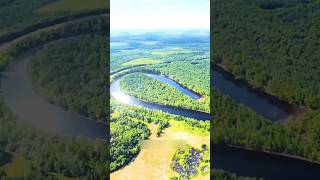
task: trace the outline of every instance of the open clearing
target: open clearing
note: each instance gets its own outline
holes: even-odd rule
[[[8,177],[21,177],[25,176],[29,174],[31,170],[31,166],[30,162],[20,155],[14,155],[12,159],[12,162],[4,165],[1,167],[0,168],[2,170],[6,173]]]
[[[167,180],[169,175],[172,173],[170,166],[172,156],[175,150],[176,149],[160,149],[142,149],[136,158],[129,164],[123,168],[111,174],[111,180],[129,180],[139,178],[137,179],[144,180],[156,179],[161,180]],[[210,135],[205,136],[204,137],[205,133],[200,133],[203,135],[195,135],[194,130],[190,129],[186,131],[186,126],[181,124],[180,122],[170,121],[171,126],[165,130],[161,137],[157,138],[156,135],[157,129],[157,125],[152,124],[148,124],[148,128],[150,129],[151,133],[150,140],[185,140],[190,145],[195,147],[200,148],[202,144],[210,145]],[[210,179],[209,175],[205,176],[200,176],[195,179],[207,180]]]
[[[167,49],[155,51],[151,52],[152,55],[165,56],[173,55],[183,53],[191,53],[192,51],[187,49],[181,48],[169,48],[171,49]]]
[[[122,66],[130,66],[143,65],[154,64],[158,64],[162,62],[163,61],[157,60],[156,60],[149,58],[137,58],[139,59],[134,59],[122,64]]]

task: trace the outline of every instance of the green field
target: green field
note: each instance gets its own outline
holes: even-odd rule
[[[150,54],[154,55],[163,56],[168,56],[181,53],[191,53],[192,51],[187,49],[181,48],[169,48],[171,49],[160,50],[154,51]]]
[[[38,13],[48,13],[72,11],[83,11],[92,10],[105,9],[109,9],[109,2],[106,0],[60,0],[53,3],[43,6],[33,12]]]
[[[137,58],[139,59],[134,59],[130,61],[123,63],[122,66],[130,66],[143,65],[154,64],[158,64],[162,62],[163,61],[156,60],[149,58]]]
[[[23,157],[24,156],[18,155],[14,155],[12,159],[12,162],[5,165],[1,167],[0,166],[0,170],[3,170],[9,178],[10,177],[22,177],[28,175],[31,171],[31,166],[30,162]]]

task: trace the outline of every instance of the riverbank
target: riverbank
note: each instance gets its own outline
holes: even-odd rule
[[[119,80],[127,74],[132,73],[134,72],[129,72],[125,74],[122,74],[113,79],[110,85],[111,96],[112,96],[116,99],[125,104],[139,106],[143,106],[146,108],[155,110],[161,110],[168,113],[187,117],[202,120],[210,120],[210,114],[203,111],[198,110],[194,110],[182,108],[179,108],[174,106],[166,105],[158,103],[154,103],[141,100],[135,97],[125,94],[121,89],[119,84]]]
[[[302,116],[310,110],[302,106],[294,105],[282,100],[268,92],[265,92],[263,88],[257,88],[248,82],[243,79],[238,78],[231,73],[226,67],[225,65],[221,64],[212,64],[211,66],[213,73],[218,72],[218,76],[213,74],[213,81],[216,80],[216,82],[219,75],[226,80],[232,83],[232,87],[223,87],[227,85],[213,84],[213,87],[221,85],[217,88],[227,88],[239,89],[239,91],[242,91],[243,96],[252,96],[245,99],[241,99],[232,94],[230,95],[231,90],[229,89],[227,90],[230,92],[225,95],[229,95],[239,103],[243,103],[244,104],[265,117],[274,121],[278,121],[282,123],[286,123],[290,119]],[[270,115],[270,113],[265,112],[264,108],[268,109],[268,107],[274,109],[272,110],[280,114],[279,115],[275,114],[276,115]],[[257,104],[260,100],[261,107],[257,107]],[[250,100],[254,98],[256,100]],[[215,83],[214,81],[210,83]],[[224,94],[223,90],[221,90]]]
[[[298,159],[271,154],[254,150],[250,150],[246,149],[227,146],[219,147],[215,145],[213,147],[213,153],[211,154],[211,158],[213,161],[213,167],[216,169],[221,169],[233,173],[237,174],[239,176],[250,177],[254,177],[264,179],[317,179],[320,175],[320,165],[318,164],[308,162]]]
[[[95,139],[100,138],[105,139],[107,135],[105,123],[100,123],[71,112],[50,103],[44,98],[35,93],[32,87],[32,84],[27,74],[27,66],[32,56],[37,51],[31,50],[19,56],[15,61],[10,63],[2,74],[1,79],[1,87],[2,95],[6,104],[13,113],[21,120],[30,124],[37,129],[50,133],[74,137],[86,137]]]
[[[316,165],[320,167],[320,161],[316,161],[303,157],[295,155],[292,155],[284,153],[280,153],[264,150],[259,150],[252,148],[245,147],[232,145],[216,145],[212,147],[215,148],[220,147],[225,148],[230,148],[242,150],[251,152],[260,153],[264,153],[269,155],[281,157],[291,159],[302,161]]]

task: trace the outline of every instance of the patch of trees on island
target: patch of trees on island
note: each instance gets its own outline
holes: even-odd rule
[[[104,51],[107,49],[104,36],[94,36],[84,35],[58,41],[44,47],[39,51],[29,64],[28,69],[29,74],[33,87],[37,93],[46,98],[53,103],[84,116],[103,121],[106,121],[107,113],[107,106],[106,102],[107,98],[106,71],[108,65],[106,52]]]

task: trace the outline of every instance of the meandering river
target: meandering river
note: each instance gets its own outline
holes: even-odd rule
[[[302,160],[268,153],[253,151],[230,147],[214,147],[212,152],[211,157],[214,162],[214,167],[217,169],[222,169],[236,174],[242,176],[246,176],[257,177],[265,179],[318,179],[320,176],[320,165]],[[233,98],[236,102],[241,103],[251,108],[268,119],[276,121],[286,119],[292,112],[292,106],[286,103],[281,101],[276,98],[253,89],[246,84],[234,79],[232,76],[223,70],[214,68],[213,71],[214,74],[211,79],[212,86],[218,89],[223,93]],[[179,109],[176,111],[177,108],[164,106],[142,101],[134,97],[126,95],[126,94],[120,90],[119,81],[122,77],[122,76],[112,82],[110,90],[112,96],[116,99],[125,104],[145,106],[146,108],[162,110],[169,113],[187,116],[199,119],[198,115],[191,111]],[[145,73],[149,76],[166,83],[180,90],[181,86],[175,82],[169,79],[164,76]],[[200,98],[195,93],[184,88],[181,92],[195,99]],[[173,113],[170,108],[175,108]]]
[[[35,128],[48,133],[61,135],[63,136],[97,138],[107,138],[107,129],[106,125],[84,117],[66,110],[50,103],[45,99],[34,92],[32,85],[27,75],[27,66],[33,55],[38,50],[34,50],[22,55],[16,59],[16,62],[11,62],[2,74],[1,79],[1,93],[7,106],[19,119],[31,125]]]
[[[22,55],[9,65],[2,74],[1,79],[1,94],[6,104],[13,113],[21,120],[42,131],[49,133],[72,137],[107,138],[106,125],[81,116],[49,103],[46,99],[36,94],[27,75],[27,66],[35,51],[31,51]],[[252,176],[261,177],[267,179],[319,179],[320,175],[320,166],[306,161],[259,152],[251,151],[228,147],[222,147],[213,149],[212,158],[215,168],[222,169],[235,173],[242,176]],[[292,113],[292,106],[273,97],[252,89],[244,83],[237,81],[229,74],[218,68],[213,68],[213,75],[211,81],[214,87],[233,98],[236,102],[241,103],[251,108],[263,116],[274,121],[285,119]],[[111,95],[120,101],[127,104],[143,106],[150,109],[155,109],[170,113],[207,121],[210,117],[207,113],[146,102],[125,94],[120,90],[118,78],[110,85]],[[158,75],[149,75],[176,88],[187,95],[195,99],[199,98],[199,96],[166,77]]]
[[[2,74],[1,81],[1,92],[5,102],[7,105],[19,119],[45,132],[66,136],[78,137],[101,138],[106,138],[106,128],[105,124],[99,123],[51,104],[45,99],[35,93],[29,80],[27,74],[27,66],[35,51],[31,51],[19,57],[16,62],[11,63]],[[215,168],[222,169],[235,173],[242,176],[252,176],[261,177],[267,179],[317,179],[320,175],[320,166],[306,161],[258,152],[242,150],[228,147],[229,148],[214,148],[212,155]],[[129,96],[120,90],[119,83],[120,79],[116,79],[111,85],[111,94],[116,97],[119,101],[134,105],[140,105],[148,108],[162,110],[169,113],[183,115],[194,118],[201,119],[209,119],[208,114],[201,112],[154,104],[142,101],[134,97]],[[182,88],[178,83],[160,75],[148,74],[149,76],[167,83],[178,89]],[[182,92],[196,99],[200,96],[185,88]],[[221,78],[220,81],[227,81],[227,78]],[[234,81],[224,82],[225,83],[231,83]]]
[[[121,90],[120,85],[120,81],[123,76],[121,76],[114,80],[113,80],[110,86],[110,92],[111,96],[122,103],[129,105],[138,106],[142,106],[149,109],[160,110],[168,113],[201,120],[210,120],[210,116],[209,113],[205,113],[205,112],[187,109],[171,106],[154,103],[144,101],[132,96],[127,95],[126,93]],[[175,88],[183,93],[188,96],[196,100],[202,97],[198,95],[198,94],[188,89],[183,87],[183,86],[169,78],[165,76],[155,74],[147,73],[143,73],[155,79],[163,82]]]
[[[265,92],[254,89],[244,82],[236,79],[229,73],[225,71],[221,68],[215,65],[213,65],[211,69],[211,81],[212,87],[217,89],[224,94],[229,96],[236,102],[244,105],[252,109],[259,114],[268,119],[274,121],[281,121],[286,119],[295,112],[295,106],[291,105],[286,102],[282,101],[277,98],[266,93]]]

